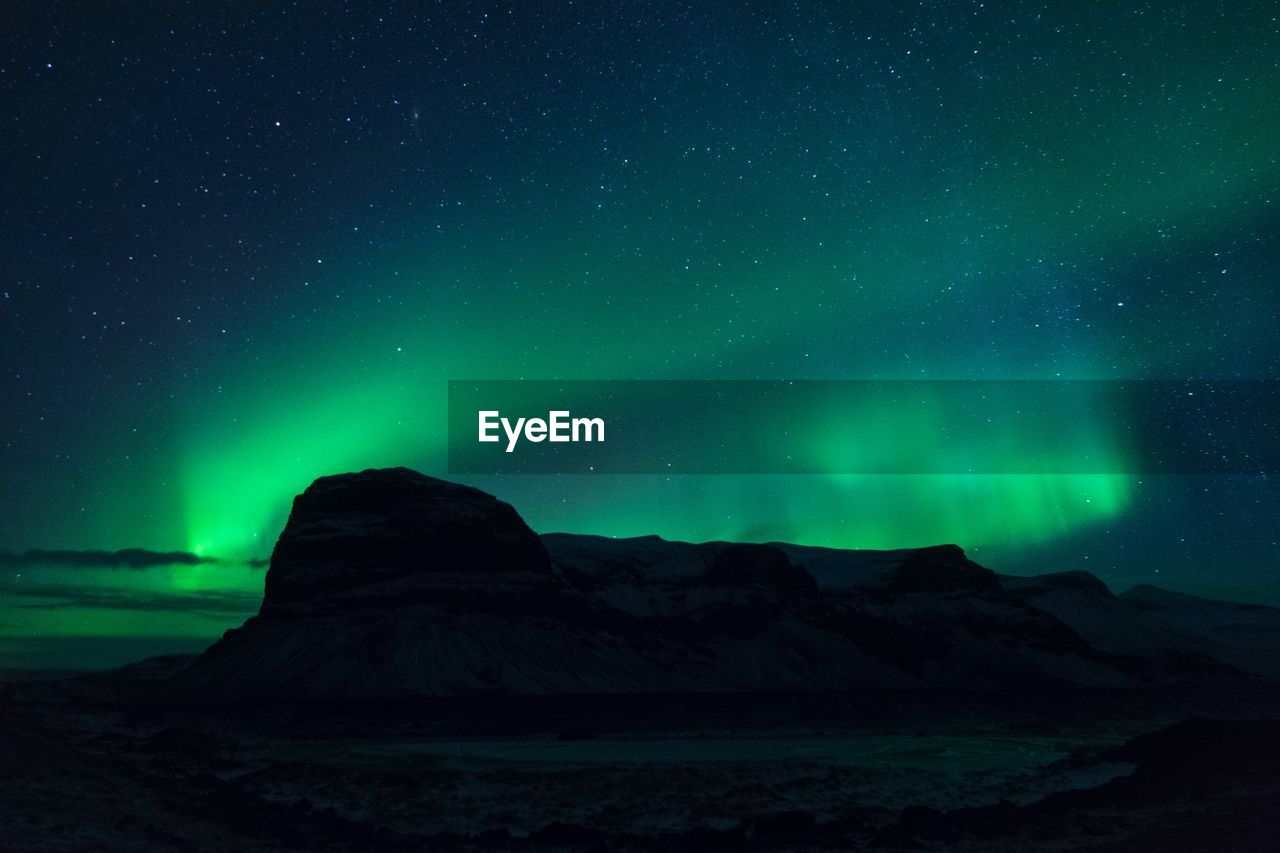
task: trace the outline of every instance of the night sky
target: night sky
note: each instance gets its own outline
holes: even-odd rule
[[[256,610],[267,556],[295,495],[318,475],[389,464],[445,476],[445,387],[450,378],[1230,379],[1280,377],[1280,15],[1275,4],[725,3],[77,4],[17,2],[0,15],[0,561],[0,666],[98,665],[203,645]],[[515,505],[535,529],[690,539],[782,540],[846,547],[906,547],[953,541],[999,572],[1090,569],[1118,590],[1139,582],[1215,597],[1279,603],[1280,488],[1265,476],[1141,476],[1118,473],[924,476],[521,476],[467,478]],[[880,427],[950,460],[964,443],[931,441],[909,420]]]

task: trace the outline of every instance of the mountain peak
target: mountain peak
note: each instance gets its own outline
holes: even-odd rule
[[[525,524],[513,507],[478,489],[431,477],[400,467],[320,477],[295,499],[290,517],[273,551],[266,579],[263,610],[301,604],[348,590],[418,574],[520,572],[551,575],[550,558],[536,534]]]
[[[937,593],[957,591],[978,592],[996,591],[1000,589],[1000,581],[995,573],[968,559],[962,548],[953,543],[916,549],[909,553],[887,579],[887,590],[894,593]]]

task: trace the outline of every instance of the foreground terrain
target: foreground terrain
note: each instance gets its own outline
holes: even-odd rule
[[[0,850],[688,850],[939,849],[978,850],[1274,850],[1280,821],[1280,611],[1139,587],[1117,595],[1095,576],[1076,570],[1013,578],[977,565],[954,544],[888,551],[845,551],[787,544],[691,543],[534,533],[510,506],[483,492],[398,468],[321,478],[298,497],[273,553],[259,612],[200,655],[150,659],[116,671],[55,678],[16,675],[0,693]]]
[[[1061,716],[1047,708],[1011,713],[1009,724],[976,726],[975,718],[991,715],[993,696],[969,705],[957,696],[944,714],[898,697],[899,724],[861,710],[878,704],[873,697],[827,697],[821,709],[813,696],[754,703],[736,697],[581,698],[495,704],[492,700],[401,705],[194,709],[25,704],[7,709],[0,747],[0,848],[15,850],[135,850],[688,849],[1271,850],[1280,798],[1280,723],[1251,720],[1186,722],[1138,736],[1133,730],[1153,713],[1152,696],[1108,696],[1104,704],[1117,717],[1082,725],[1083,708]],[[1164,703],[1172,716],[1215,702],[1248,710],[1248,697],[1170,695]],[[802,725],[780,725],[770,718],[780,710]],[[666,723],[657,729],[633,730],[647,717]]]

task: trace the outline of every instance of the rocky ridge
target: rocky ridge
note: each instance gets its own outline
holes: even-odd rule
[[[479,490],[396,467],[321,478],[299,496],[272,555],[261,612],[230,632],[171,682],[175,695],[210,700],[354,699],[499,694],[515,695],[767,691],[831,691],[1240,685],[1270,676],[1267,663],[1237,649],[1239,638],[1280,637],[1278,612],[1249,610],[1242,628],[1220,606],[1212,627],[1188,625],[1187,603],[1138,591],[1118,598],[1096,577],[1079,571],[1024,578],[1001,576],[973,562],[955,545],[885,551],[857,551],[774,544],[689,543],[532,532],[513,507]]]

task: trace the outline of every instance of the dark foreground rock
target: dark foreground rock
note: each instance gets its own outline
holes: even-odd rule
[[[547,750],[542,738],[457,741],[425,739],[409,720],[371,725],[368,706],[347,708],[347,720],[281,717],[258,706],[200,715],[180,707],[112,710],[89,705],[53,711],[19,703],[0,729],[0,843],[5,851],[154,850],[244,851],[249,850],[789,851],[863,849],[985,851],[1273,851],[1280,805],[1279,720],[1195,720],[1135,737],[1116,747],[1083,744],[1070,758],[1010,776],[990,766],[932,771],[911,757],[956,740],[946,729],[896,738],[904,757],[887,764],[877,745],[863,764],[829,757],[860,737],[881,746],[884,736],[869,732],[802,732],[777,724],[766,739],[804,737],[807,750],[786,761],[759,760],[751,739],[728,738],[739,748],[712,761],[697,757],[709,734],[693,732],[643,740],[649,756],[604,763],[597,752],[632,745],[641,734],[555,745],[554,759],[527,761],[521,750]],[[1071,790],[1049,786],[1067,765],[1107,780]],[[1026,734],[1025,744],[1052,737],[1052,729]]]
[[[872,846],[907,850],[926,844],[974,846],[999,840],[1025,849],[1072,846],[1092,837],[1089,850],[1274,851],[1280,824],[1280,720],[1218,720],[1194,719],[1130,739],[1122,746],[1101,752],[1095,761],[1133,764],[1132,771],[1093,788],[1058,792],[1021,808],[1005,800],[994,805],[947,810],[909,805],[894,822],[880,829],[872,840]]]

